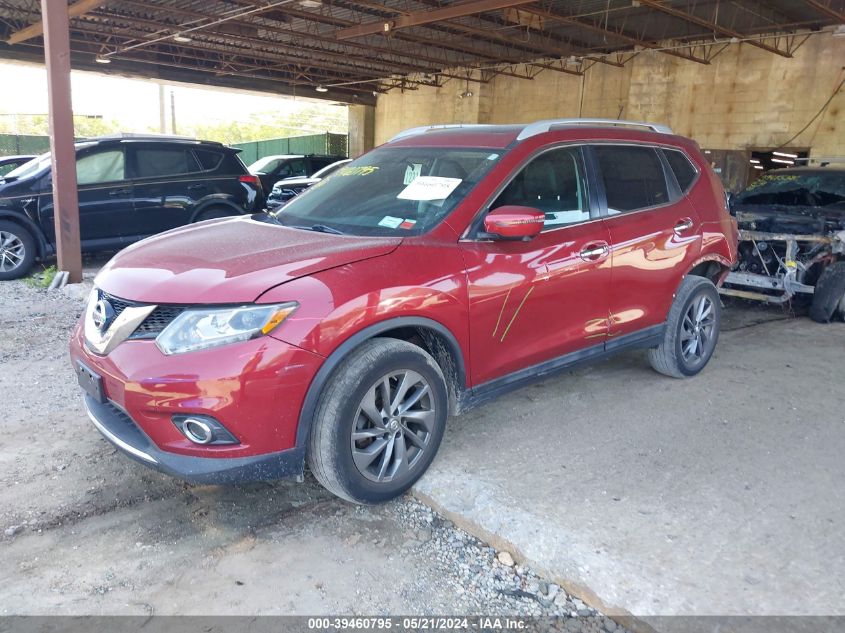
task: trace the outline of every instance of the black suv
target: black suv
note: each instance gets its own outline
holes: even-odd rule
[[[347,156],[337,156],[310,154],[308,155],[273,155],[260,158],[249,166],[249,171],[260,178],[265,192],[269,193],[277,181],[287,178],[298,177],[310,177],[316,172],[337,161],[344,160]]]
[[[258,177],[250,174],[237,154],[240,150],[214,142],[172,137],[120,135],[76,143],[76,158],[82,251],[116,250],[150,235],[201,220],[251,213],[263,209],[264,197]],[[17,278],[26,275],[36,260],[51,255],[55,249],[55,237],[50,155],[44,155],[6,174],[0,181],[0,280]]]

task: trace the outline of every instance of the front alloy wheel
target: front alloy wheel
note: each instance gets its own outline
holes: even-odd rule
[[[26,246],[20,237],[13,233],[6,231],[0,231],[0,272],[5,273],[10,273],[19,268],[26,258]]]
[[[351,436],[351,447],[355,466],[363,476],[372,481],[379,482],[392,481],[395,477],[400,477],[417,466],[429,445],[432,435],[432,427],[436,418],[436,409],[429,384],[419,373],[409,370],[401,370],[384,376],[369,388],[359,406]]]
[[[34,238],[27,229],[15,222],[7,220],[0,220],[0,280],[8,280],[20,278],[28,274],[35,262],[36,256],[36,244]]]
[[[436,454],[444,432],[448,409],[448,395],[445,378],[439,365],[425,349],[406,341],[383,337],[366,341],[344,358],[324,387],[314,415],[307,450],[307,460],[310,470],[322,485],[337,496],[356,503],[376,503],[386,501],[402,494],[426,471]]]

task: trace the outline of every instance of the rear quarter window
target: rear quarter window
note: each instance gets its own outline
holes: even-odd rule
[[[681,191],[686,192],[694,182],[697,176],[697,171],[688,158],[683,152],[676,150],[670,150],[664,149],[663,152],[673,172]]]
[[[236,153],[228,152],[224,154],[223,158],[215,170],[216,174],[229,175],[239,175],[248,174],[249,172],[247,168]]]
[[[194,150],[194,153],[203,170],[213,170],[217,168],[223,159],[223,153],[209,150]]]

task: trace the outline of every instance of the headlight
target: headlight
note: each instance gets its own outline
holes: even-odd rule
[[[249,340],[270,333],[299,307],[296,301],[282,304],[255,305],[227,308],[188,309],[172,321],[157,337],[156,344],[163,353],[169,355],[210,348],[231,343]]]

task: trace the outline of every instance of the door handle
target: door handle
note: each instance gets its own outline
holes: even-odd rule
[[[605,257],[609,251],[609,247],[607,243],[601,242],[588,245],[581,250],[579,254],[584,261],[597,261]]]
[[[683,218],[676,223],[673,229],[673,232],[679,235],[693,228],[693,221],[689,218]]]
[[[120,189],[116,189],[109,191],[108,195],[113,197],[129,195],[131,191],[127,188],[122,188]]]
[[[202,190],[207,188],[206,185],[202,184],[192,184],[194,185],[190,185],[186,188],[189,190]]]

